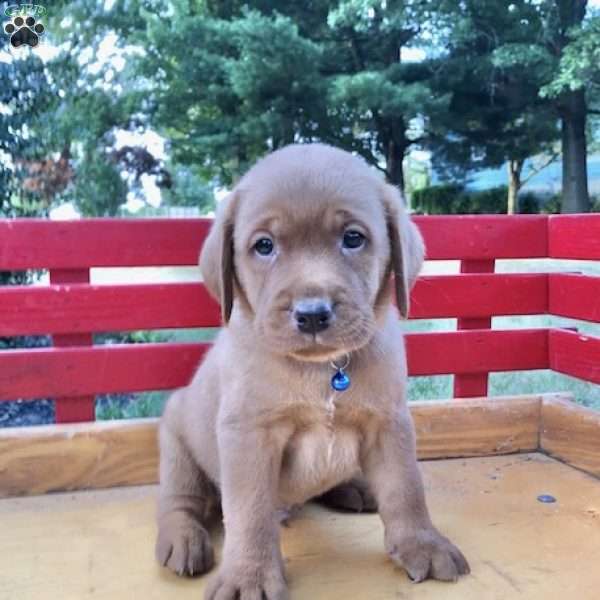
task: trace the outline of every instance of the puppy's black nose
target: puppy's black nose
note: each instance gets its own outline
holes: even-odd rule
[[[332,319],[332,312],[330,304],[322,300],[304,300],[297,302],[293,314],[296,324],[299,331],[305,333],[315,334],[328,328]]]

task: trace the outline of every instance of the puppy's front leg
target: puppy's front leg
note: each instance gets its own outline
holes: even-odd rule
[[[225,534],[222,562],[218,572],[208,586],[205,600],[284,600],[288,598],[280,546],[276,501],[284,442],[282,436],[258,426],[252,428],[239,424],[235,426],[222,425],[218,431],[221,472],[221,487]]]
[[[383,426],[376,441],[365,455],[363,469],[375,495],[385,530],[385,544],[387,552],[394,561],[405,569],[413,582],[419,582],[429,577],[452,582],[460,575],[470,573],[469,565],[460,551],[446,538],[440,534],[431,522],[426,505],[423,485],[416,457],[414,429],[408,408]]]

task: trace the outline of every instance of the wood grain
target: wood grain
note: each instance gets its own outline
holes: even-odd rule
[[[143,484],[156,482],[158,453],[156,430],[157,420],[117,421],[18,428],[0,430],[0,496],[47,493],[55,491]]]
[[[576,404],[572,402],[570,395],[557,395],[553,397],[548,396],[543,399],[541,411],[540,444],[543,451],[569,464],[596,476],[600,478],[600,412]]]
[[[453,583],[427,581],[415,586],[386,556],[383,544],[383,528],[379,514],[341,514],[309,503],[281,534],[283,555],[290,583],[291,600],[596,600],[600,586],[600,484],[588,476],[538,453],[512,456],[423,462],[422,466],[428,505],[435,525],[462,550],[470,562],[473,574]],[[156,488],[149,487],[0,500],[0,557],[0,597],[4,600],[201,600],[211,574],[197,578],[179,577],[159,566],[153,555],[156,536]],[[213,536],[218,562],[222,554],[222,536],[220,527]],[[544,492],[557,497],[555,504],[542,504],[535,499]]]
[[[152,483],[156,482],[158,460],[156,438],[157,419],[131,421],[116,421],[0,430],[0,495],[40,494],[52,491]],[[416,424],[419,458],[434,458],[504,454],[537,449],[540,395],[507,398],[413,403],[410,408]]]
[[[484,398],[455,401],[425,402],[410,403],[417,434],[417,446],[419,459],[430,458],[479,456],[504,454],[538,449],[539,420],[541,395],[498,398]]]

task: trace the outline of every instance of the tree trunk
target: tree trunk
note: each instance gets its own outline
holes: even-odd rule
[[[393,141],[389,141],[386,162],[386,170],[389,183],[396,185],[404,194],[405,188],[405,182],[403,168],[403,162],[406,150],[406,146],[399,145]]]
[[[510,159],[507,164],[508,168],[508,186],[507,209],[507,214],[514,214],[518,212],[518,194],[521,187],[521,175],[524,162],[522,159]]]
[[[562,152],[563,157],[562,168],[562,201],[561,212],[567,213],[590,212],[590,201],[588,189],[587,169],[586,123],[587,109],[585,99],[585,91],[581,89],[567,92],[561,98]]]

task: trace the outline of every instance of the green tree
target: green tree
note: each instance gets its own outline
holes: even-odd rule
[[[125,47],[125,39],[143,22],[137,15],[144,2],[134,3],[133,17],[126,9],[126,3],[118,2],[108,11],[103,2],[76,0],[72,2],[55,2],[44,17],[46,28],[44,42],[61,49],[52,60],[43,63],[34,51],[24,48],[14,53],[10,63],[0,63],[5,70],[22,62],[18,57],[22,54],[33,66],[27,74],[23,68],[10,85],[18,86],[35,76],[44,81],[44,93],[29,111],[24,91],[18,108],[4,115],[7,127],[13,130],[23,129],[29,137],[36,140],[35,149],[26,155],[19,149],[15,164],[24,174],[16,188],[45,203],[46,207],[61,201],[71,200],[84,216],[109,216],[117,214],[119,208],[126,200],[128,191],[139,192],[141,175],[156,175],[158,184],[168,184],[168,177],[157,158],[149,161],[142,148],[131,148],[124,152],[115,150],[115,132],[121,129],[142,132],[149,126],[143,98],[127,81],[126,74],[119,71],[129,49]],[[109,49],[112,38],[115,54],[103,62],[99,60],[100,51]]]
[[[42,61],[31,52],[18,59],[0,62],[0,149],[0,215],[4,217],[25,216],[32,214],[38,214],[47,207],[35,202],[36,198],[22,185],[27,172],[27,162],[39,159],[44,153],[43,142],[36,135],[35,123],[39,115],[45,112],[52,102],[52,91],[46,75]]]
[[[553,78],[541,91],[542,95],[552,99],[560,114],[562,123],[563,165],[563,212],[583,212],[589,209],[590,203],[587,181],[587,137],[588,115],[600,115],[600,15],[596,14],[587,19],[585,18],[586,2],[557,2],[556,7],[558,13],[554,45],[558,60],[558,65]]]
[[[424,44],[436,18],[428,3],[417,1],[401,1],[383,2],[371,0],[346,0],[332,5],[327,19],[328,31],[326,72],[332,74],[328,77],[330,106],[340,106],[341,128],[336,130],[349,133],[353,139],[348,142],[334,134],[330,141],[358,151],[373,164],[383,170],[388,180],[404,189],[403,161],[412,145],[426,143],[431,116],[447,110],[448,94],[444,92],[434,93],[432,89],[432,77],[426,62],[407,62],[402,60],[406,49]],[[363,148],[355,148],[358,142]]]
[[[509,3],[448,0],[432,3],[419,0],[302,0],[255,0],[249,3],[236,0],[116,0],[108,6],[103,1],[76,0],[54,2],[48,14],[47,39],[63,51],[41,68],[50,90],[48,106],[41,106],[27,126],[40,141],[37,159],[67,162],[73,173],[68,186],[36,185],[35,194],[46,203],[69,197],[88,215],[114,215],[129,192],[139,193],[141,177],[152,174],[165,189],[165,198],[173,205],[179,192],[191,201],[194,184],[228,185],[263,153],[294,141],[325,141],[360,154],[396,184],[404,187],[403,161],[412,146],[430,146],[447,165],[475,167],[509,161],[512,201],[517,195],[525,158],[551,147],[558,121],[562,121],[565,168],[580,173],[576,178],[565,176],[565,210],[572,210],[566,198],[581,198],[581,135],[568,108],[571,96],[584,94],[586,117],[596,84],[582,91],[587,77],[597,78],[597,36],[583,0],[519,0]],[[115,132],[121,129],[141,132],[152,128],[168,140],[168,166],[139,149],[115,150]],[[428,48],[428,58],[418,63],[406,60],[408,49]],[[114,46],[116,55],[102,64],[97,58]]]
[[[509,43],[498,49],[495,59],[498,67],[511,67],[519,65],[530,69],[530,73],[543,77],[540,87],[540,95],[548,99],[561,123],[561,140],[563,173],[562,184],[562,212],[587,212],[590,208],[587,172],[587,142],[588,96],[584,80],[580,76],[585,73],[598,78],[599,64],[590,62],[598,53],[600,38],[594,34],[597,26],[589,21],[591,15],[587,14],[587,0],[531,0],[527,3],[537,11],[539,23],[539,33],[519,43]],[[580,60],[583,68],[573,68]]]
[[[446,110],[438,113],[429,141],[436,164],[464,171],[507,165],[508,174],[507,213],[518,211],[517,198],[520,189],[525,182],[522,177],[525,161],[531,157],[543,153],[554,159],[554,143],[560,136],[557,117],[550,102],[540,98],[539,91],[545,76],[544,70],[535,71],[526,60],[514,61],[498,60],[507,51],[528,43],[540,35],[541,25],[537,8],[527,0],[517,0],[507,9],[505,2],[464,2],[447,4],[447,38],[443,40],[444,50],[437,59],[430,62],[436,88],[440,93],[449,92],[452,98]]]
[[[25,161],[34,161],[40,157],[40,145],[30,126],[37,115],[45,110],[50,100],[50,88],[41,60],[33,54],[27,53],[20,60],[0,61],[0,151],[0,218],[43,216],[47,214],[48,205],[22,185],[26,176]],[[0,285],[28,283],[31,279],[31,273],[0,271]],[[6,344],[8,340],[0,340],[0,344]]]
[[[208,179],[215,177],[223,184],[230,184],[251,163],[267,151],[295,141],[325,141],[360,154],[395,183],[404,187],[402,163],[409,148],[422,140],[428,112],[444,109],[446,96],[432,96],[428,80],[431,74],[423,65],[401,62],[402,48],[417,43],[428,15],[425,2],[413,1],[381,3],[373,0],[274,2],[251,2],[248,9],[235,2],[212,1],[205,6],[195,2],[172,4],[170,13],[146,13],[148,37],[137,80],[144,87],[154,109],[152,123],[171,140],[174,160],[182,164],[196,165]]]
[[[254,11],[245,11],[239,18],[228,20],[215,18],[186,5],[176,5],[174,14],[168,17],[148,15],[148,42],[137,72],[139,85],[146,88],[152,109],[152,123],[170,139],[173,160],[184,165],[193,165],[206,179],[215,177],[223,184],[229,184],[260,156],[270,149],[292,142],[300,137],[311,139],[317,111],[325,111],[324,91],[317,69],[320,60],[318,47],[300,36],[297,28],[290,20],[279,15],[273,18],[265,17]]]
[[[169,170],[173,177],[173,185],[163,193],[163,203],[168,206],[185,206],[198,207],[201,214],[207,213],[215,209],[215,200],[213,190],[197,172],[193,168],[179,165],[170,165]]]

